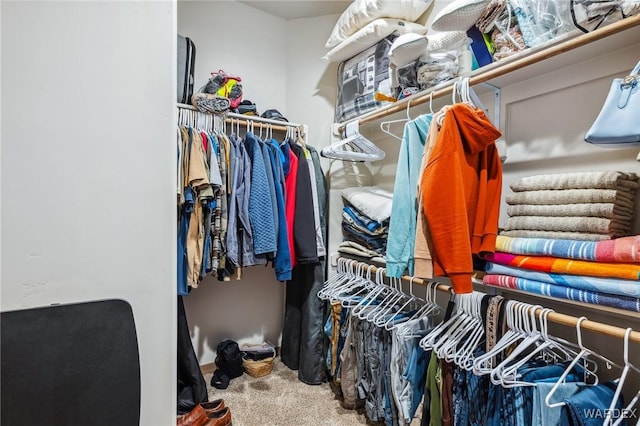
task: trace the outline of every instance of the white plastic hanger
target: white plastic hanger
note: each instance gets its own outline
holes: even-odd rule
[[[339,141],[335,142],[321,150],[322,157],[347,161],[356,161],[367,162],[380,160],[385,157],[385,152],[364,136],[359,133],[359,122],[356,120],[346,124],[345,129],[345,138]],[[348,147],[351,149],[344,149]]]
[[[473,370],[474,374],[479,376],[491,374],[495,366],[496,357],[514,343],[525,337],[523,331],[520,327],[520,324],[518,319],[520,310],[529,305],[520,302],[509,300],[505,304],[506,322],[508,329],[496,343],[493,348],[474,360]]]
[[[581,359],[587,356],[594,356],[604,361],[608,367],[612,366],[621,367],[603,356],[594,352],[583,346],[582,340],[581,323],[587,319],[585,316],[579,318],[576,325],[577,343],[581,350],[579,354],[572,361],[561,375],[545,398],[545,404],[552,409],[566,405],[565,401],[554,402],[556,403],[551,402],[553,397],[559,386],[563,384],[567,376]],[[594,376],[595,381],[591,384],[596,386],[599,382],[599,379],[597,375],[590,371],[585,369],[585,373]]]
[[[606,416],[603,426],[607,426],[611,424],[615,426],[619,425],[624,420],[624,416],[620,415],[612,424],[612,415],[616,406],[616,402],[621,395],[626,378],[631,368],[640,374],[640,369],[629,362],[629,337],[632,329],[627,327],[624,338],[624,353],[623,357],[624,361],[624,367],[618,382],[615,393]],[[624,414],[633,407],[640,397],[640,389],[623,411]]]

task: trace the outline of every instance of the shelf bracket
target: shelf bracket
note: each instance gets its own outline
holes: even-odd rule
[[[477,84],[480,86],[488,89],[493,92],[494,98],[494,117],[493,121],[496,128],[500,129],[501,109],[501,88],[485,82]]]

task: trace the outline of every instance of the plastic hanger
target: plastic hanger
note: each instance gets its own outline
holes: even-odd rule
[[[563,384],[568,374],[577,364],[580,360],[587,356],[593,356],[602,360],[606,363],[608,368],[615,366],[622,369],[623,368],[603,356],[594,352],[583,346],[582,340],[581,323],[587,319],[587,318],[583,316],[578,319],[576,326],[577,341],[578,345],[581,350],[579,354],[572,361],[561,375],[545,398],[545,404],[552,409],[566,405],[566,403],[562,401],[553,403],[552,399],[555,393],[561,384]],[[598,376],[593,372],[585,370],[585,374],[594,376],[595,381],[591,384],[596,386],[599,382]]]
[[[577,346],[572,343],[560,338],[553,338],[548,335],[548,316],[553,310],[545,307],[540,314],[540,327],[539,332],[541,343],[534,350],[514,364],[505,368],[502,372],[502,387],[529,386],[535,384],[517,380],[517,371],[531,359],[539,354],[550,354],[553,358],[553,362],[558,362],[559,360],[566,361],[572,359],[579,354],[576,350]],[[584,367],[589,368],[586,364]]]
[[[635,370],[638,373],[640,373],[640,369],[629,362],[629,338],[632,328],[627,328],[624,337],[624,353],[623,358],[624,362],[624,366],[615,391],[614,396],[608,410],[603,426],[607,426],[611,424],[615,426],[619,425],[624,420],[624,416],[620,415],[612,424],[612,415],[616,406],[616,402],[620,398],[625,381],[628,374],[631,369]],[[626,407],[623,413],[627,412],[633,407],[640,397],[640,389]]]
[[[497,357],[504,351],[514,343],[523,338],[524,334],[520,326],[518,319],[519,311],[528,305],[520,302],[510,300],[506,302],[505,310],[507,330],[501,338],[496,343],[493,348],[474,360],[473,370],[474,374],[480,376],[490,374],[494,369]]]
[[[381,131],[387,134],[397,140],[402,141],[402,137],[397,135],[392,132],[391,132],[390,128],[391,124],[395,123],[399,123],[406,122],[409,120],[403,118],[403,119],[392,120],[384,121],[380,123],[380,127]]]
[[[359,161],[364,162],[382,160],[385,156],[385,152],[364,136],[359,133],[359,123],[357,120],[346,124],[345,129],[345,138],[331,144],[321,150],[322,157],[347,161]],[[345,146],[350,147],[351,150],[344,149]]]
[[[363,312],[365,312],[385,289],[385,287],[381,282],[382,278],[382,274],[384,273],[385,268],[379,268],[376,272],[376,277],[375,284],[371,291],[365,295],[365,296],[356,306],[352,308],[352,315],[356,315],[359,319],[363,320],[364,318]]]

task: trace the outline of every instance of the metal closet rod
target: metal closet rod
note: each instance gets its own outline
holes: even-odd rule
[[[225,113],[225,122],[229,123],[234,122],[238,122],[246,127],[249,123],[259,127],[270,127],[275,130],[282,131],[286,131],[291,127],[298,129],[302,126],[297,123],[286,122],[258,117],[249,116],[241,114],[231,113]],[[189,110],[209,115],[213,115],[215,114],[202,112],[190,105],[186,104],[177,104],[177,108]]]
[[[534,64],[609,36],[636,26],[640,24],[640,14],[626,18],[596,30],[559,43],[555,45],[532,52],[512,61],[505,59],[503,63],[497,62],[493,68],[490,64],[487,69],[478,69],[476,75],[470,76],[469,85],[476,85],[504,75],[524,67]],[[404,110],[409,106],[420,105],[427,102],[431,99],[436,99],[452,93],[453,83],[460,79],[453,79],[444,87],[417,95],[413,95],[388,107],[384,107],[369,114],[343,123],[339,127],[339,131],[343,132],[347,122],[356,121],[362,124],[379,119]]]
[[[588,330],[602,334],[624,339],[626,329],[599,322],[588,320],[581,321],[581,330]],[[576,328],[579,318],[554,311],[548,314],[548,320],[552,322],[570,327]],[[404,275],[400,278],[404,281],[424,286],[428,285],[428,280]],[[380,267],[363,262],[358,262],[358,265],[364,266],[361,273],[365,274],[369,269],[374,274]],[[449,285],[442,283],[438,283],[437,290],[444,292],[453,293],[453,288]],[[632,331],[629,336],[629,341],[640,343],[640,332],[636,331]],[[538,318],[542,312],[542,309],[537,309],[535,313]]]

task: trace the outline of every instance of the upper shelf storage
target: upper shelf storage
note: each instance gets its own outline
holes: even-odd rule
[[[640,42],[640,15],[635,15],[588,33],[576,36],[574,31],[535,48],[528,49],[505,59],[480,68],[468,75],[471,85],[483,83],[489,83],[498,87],[502,87],[512,84],[608,53]],[[412,107],[428,102],[431,96],[435,99],[450,94],[455,80],[451,80],[440,85],[418,93],[402,100],[362,115],[351,120],[341,123],[342,128],[346,122],[357,121],[361,124],[377,120],[406,109],[409,102]]]

